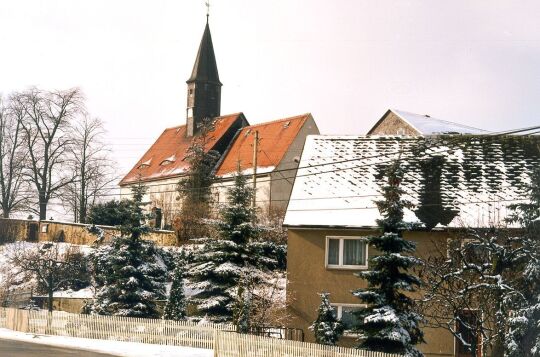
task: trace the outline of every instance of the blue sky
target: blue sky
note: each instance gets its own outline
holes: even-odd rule
[[[243,111],[252,124],[311,111],[323,134],[363,134],[389,108],[397,108],[491,130],[498,130],[540,124],[537,112],[540,93],[540,1],[462,1],[258,0],[212,0],[210,22],[223,89],[222,114]],[[0,92],[6,94],[32,85],[57,89],[79,86],[86,93],[88,111],[104,120],[121,171],[127,171],[164,128],[184,123],[186,86],[204,26],[206,9],[203,0],[169,0],[151,1],[1,0],[0,5]]]

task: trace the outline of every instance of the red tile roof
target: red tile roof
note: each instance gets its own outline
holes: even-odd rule
[[[257,163],[257,168],[270,167],[276,167],[280,162],[306,121],[312,116],[308,113],[301,115],[244,127],[238,134],[234,142],[225,154],[216,171],[217,176],[225,175],[237,172],[238,162],[240,159],[241,170],[251,169],[253,165],[253,152],[254,132],[259,131],[259,139]]]
[[[165,129],[162,134],[125,177],[121,180],[120,186],[135,182],[140,178],[144,181],[150,181],[154,180],[180,176],[188,169],[188,164],[185,160],[186,151],[192,143],[193,137],[186,137],[186,125],[183,125]],[[212,149],[217,142],[222,138],[236,121],[243,117],[242,112],[230,115],[218,117],[216,123],[215,130],[212,138],[207,146],[207,150]]]

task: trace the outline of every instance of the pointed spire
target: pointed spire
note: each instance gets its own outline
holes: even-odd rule
[[[203,35],[197,55],[191,76],[186,83],[190,83],[198,81],[222,85],[219,78],[215,55],[207,15],[207,21]]]

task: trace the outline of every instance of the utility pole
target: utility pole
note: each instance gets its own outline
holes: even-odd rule
[[[256,207],[256,202],[257,182],[257,177],[256,179],[257,171],[257,160],[258,150],[259,134],[257,130],[254,132],[253,151],[253,195],[252,208],[255,209]]]

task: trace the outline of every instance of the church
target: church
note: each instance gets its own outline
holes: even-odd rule
[[[147,188],[147,194],[144,200],[149,203],[150,207],[160,213],[161,217],[155,225],[159,228],[169,228],[173,218],[179,210],[180,206],[176,185],[182,177],[188,174],[189,166],[186,160],[187,151],[191,144],[200,137],[203,121],[207,118],[213,118],[216,127],[208,136],[204,149],[218,151],[220,158],[215,168],[216,181],[213,187],[215,203],[226,201],[226,189],[231,186],[233,177],[239,166],[243,174],[252,175],[256,191],[256,205],[262,213],[284,212],[290,196],[294,179],[305,140],[308,135],[319,134],[318,128],[311,114],[307,113],[252,125],[250,125],[243,112],[221,115],[221,93],[223,85],[220,81],[208,18],[206,24],[190,77],[187,81],[186,104],[186,120],[184,124],[170,128],[166,128],[153,144],[119,183],[122,197],[129,197],[133,184],[143,183]]]

